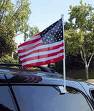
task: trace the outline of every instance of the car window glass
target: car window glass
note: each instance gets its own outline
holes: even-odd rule
[[[5,110],[3,109],[8,109],[4,111],[9,111],[13,110],[11,111],[16,111],[14,105],[12,97],[9,89],[8,86],[0,86],[0,111],[1,111],[2,108],[2,111],[3,111]],[[9,110],[9,109],[10,109],[11,110]]]
[[[86,100],[83,95],[79,92],[74,93],[73,91],[73,93],[69,93],[60,95],[58,91],[53,87],[49,86],[13,86],[13,91],[14,89],[17,99],[17,100],[19,104],[21,111],[30,111],[30,108],[33,111],[91,111],[91,110]]]
[[[91,90],[91,94],[94,100],[94,90]]]

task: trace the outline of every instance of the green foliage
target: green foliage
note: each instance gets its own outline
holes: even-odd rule
[[[28,30],[28,26],[27,22],[29,17],[29,15],[31,12],[29,7],[30,5],[29,0],[16,0],[16,4],[14,5],[14,9],[17,9],[13,11],[15,11],[12,18],[14,18],[14,21],[13,22],[15,23],[15,27],[16,31],[20,31],[24,32],[24,31]]]
[[[70,14],[69,20],[70,21],[66,22],[65,27],[66,31],[65,32],[66,46],[68,50],[65,51],[67,51],[73,54],[73,53],[76,54],[80,53],[81,50],[84,49],[84,53],[85,52],[87,56],[94,52],[94,9],[89,5],[85,4],[82,2],[80,2],[80,5],[74,6],[72,7],[71,5],[70,10],[69,14]]]
[[[11,63],[16,64],[14,63],[18,63],[18,61],[14,59],[10,56],[8,55],[4,55],[6,56],[2,56],[0,59],[0,63],[9,63],[10,64]]]
[[[69,11],[70,16],[69,20],[76,29],[79,28],[84,31],[85,31],[89,28],[87,27],[89,20],[90,22],[91,17],[93,13],[92,12],[93,8],[89,5],[85,4],[84,5],[81,1],[80,5],[76,6],[71,7],[73,6],[70,7],[70,13]]]
[[[81,57],[85,66],[85,68],[87,76],[86,78],[88,79],[88,69],[90,65],[90,63],[94,55],[94,8],[87,4],[82,2],[82,0],[79,5],[75,6],[70,6],[70,10],[69,14],[70,14],[69,20],[70,21],[66,22],[65,27],[66,31],[65,32],[66,48],[67,50],[65,51],[69,54],[73,54],[75,55],[77,54],[81,55]]]
[[[65,32],[65,37],[66,45],[65,43],[66,47],[65,45],[66,49],[66,53],[69,54],[73,55],[78,54],[79,54],[79,48],[80,44],[79,40],[79,36],[75,30],[71,29],[66,31]],[[76,36],[75,37],[75,35],[76,35]]]
[[[30,36],[32,36],[38,33],[39,33],[39,31],[38,27],[34,26],[35,27],[31,27],[30,30]]]
[[[39,33],[39,30],[38,27],[35,26],[34,27],[31,27],[29,26],[29,27],[28,29],[27,32],[24,32],[24,41],[26,41],[27,38],[32,38],[33,35],[37,34],[37,33]],[[27,33],[28,32],[28,33]]]
[[[26,30],[28,26],[27,24],[28,18],[30,13],[29,2],[28,0],[15,0],[15,4],[10,0],[1,0],[0,3],[0,57],[4,55],[5,54],[13,53],[11,52],[14,51],[16,47],[16,45],[14,41],[14,37],[16,32],[18,31],[22,31]]]

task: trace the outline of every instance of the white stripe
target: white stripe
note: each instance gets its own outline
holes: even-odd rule
[[[32,47],[40,43],[42,43],[42,40],[40,40],[38,41],[33,44],[31,44],[24,46],[18,48],[18,51],[25,49],[25,50],[31,47],[32,50]]]
[[[63,49],[63,47],[59,47],[58,49],[50,50],[43,52],[34,53],[22,58],[20,58],[21,61],[28,58],[33,57],[44,55],[50,54],[56,52],[57,52]]]
[[[17,54],[20,56],[22,56],[31,52],[35,50],[44,49],[44,48],[48,48],[61,44],[63,44],[61,43],[65,41],[60,41],[58,42],[57,42],[50,44],[39,46],[35,48],[29,50],[22,53]]]
[[[45,62],[45,61],[57,58],[63,55],[63,53],[61,53],[57,54],[57,55],[45,58],[40,59],[42,58],[39,59],[39,58],[35,60],[32,60],[22,63],[23,66],[26,65],[39,62]]]
[[[18,50],[28,49],[30,47],[42,42],[42,40],[41,39],[36,42],[32,44],[30,44],[24,45],[19,47]],[[37,38],[33,38],[36,39],[41,38],[39,36]],[[29,41],[31,41],[30,39]]]

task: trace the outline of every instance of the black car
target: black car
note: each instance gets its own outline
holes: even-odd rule
[[[46,68],[42,68],[39,70],[29,71],[20,69],[2,68],[0,68],[0,111],[94,111],[93,105],[94,105],[89,96],[85,95],[82,91],[69,86],[68,88],[67,86],[67,91],[65,94],[63,91],[64,87],[63,86],[62,77],[57,73],[52,71],[52,72],[48,70],[43,70]]]

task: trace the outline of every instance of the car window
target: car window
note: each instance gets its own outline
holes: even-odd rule
[[[35,111],[91,111],[91,110],[85,98],[80,92],[76,91],[73,91],[72,94],[70,90],[70,93],[63,94],[59,94],[61,93],[55,88],[51,86],[13,86],[13,89],[15,93],[16,97],[20,107],[21,111],[32,111],[30,110]]]
[[[0,86],[0,111],[16,111],[15,109],[15,105],[14,105],[12,97],[8,86]],[[1,109],[2,109],[3,110],[1,110]]]
[[[91,94],[94,100],[94,90],[91,90]]]

